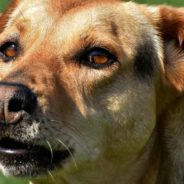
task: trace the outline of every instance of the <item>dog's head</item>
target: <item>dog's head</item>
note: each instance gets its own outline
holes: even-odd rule
[[[61,0],[15,0],[0,18],[0,139],[0,163],[1,169],[6,175],[32,176],[44,173],[61,166],[62,177],[69,181],[81,176],[86,182],[85,177],[94,181],[104,181],[104,173],[111,178],[117,177],[117,181],[121,181],[121,177],[126,181],[138,168],[140,173],[145,172],[141,164],[145,165],[151,148],[153,135],[156,124],[157,115],[162,110],[157,110],[158,105],[163,108],[167,100],[173,98],[163,94],[164,99],[158,100],[161,89],[165,83],[165,69],[167,64],[167,77],[172,85],[178,89],[182,89],[183,80],[178,80],[178,69],[171,67],[179,53],[175,55],[182,46],[183,30],[181,24],[184,20],[182,11],[165,7],[148,7],[135,4],[109,0],[97,1]],[[166,16],[170,12],[170,17]]]

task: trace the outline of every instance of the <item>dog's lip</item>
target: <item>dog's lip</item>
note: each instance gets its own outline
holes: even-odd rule
[[[1,148],[0,146],[0,153],[7,154],[13,154],[11,155],[16,154],[27,154],[28,152],[28,150],[20,149],[19,150],[9,149]]]
[[[14,164],[15,160],[17,165],[18,162],[17,169],[19,169],[19,166],[24,165],[28,163],[34,165],[41,170],[44,168],[45,169],[47,168],[52,170],[54,168],[58,165],[65,163],[65,160],[70,157],[70,152],[67,150],[62,150],[56,151],[52,150],[52,151],[46,148],[41,146],[37,146],[29,144],[22,143],[18,141],[11,139],[8,138],[0,140],[0,162],[4,162],[6,159],[6,163],[10,166]]]
[[[48,149],[42,146],[34,145],[26,143],[24,143],[17,141],[13,139],[7,138],[3,138],[5,139],[0,140],[0,154],[8,154],[12,155],[17,154],[15,155],[30,154],[39,154],[44,153],[44,155],[47,154],[51,155],[51,150]],[[69,155],[69,151],[68,150],[56,151],[52,150],[53,152],[58,153],[67,153],[66,156]]]
[[[30,151],[30,149],[28,145],[26,144],[21,143],[12,139],[6,138],[1,140],[0,141],[0,153],[3,154],[28,154]]]

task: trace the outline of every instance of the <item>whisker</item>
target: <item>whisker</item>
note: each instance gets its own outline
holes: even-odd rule
[[[54,177],[50,171],[49,170],[47,171],[53,182],[54,183],[56,183],[56,181]]]
[[[85,138],[82,137],[84,136],[77,134],[80,138],[80,140],[82,140],[82,142],[80,141],[79,140],[76,135],[75,137],[73,134],[69,133],[66,135],[70,136],[73,140],[75,140],[76,143],[81,146],[81,149],[82,147],[84,151],[88,154],[90,154],[90,151],[86,143]],[[61,130],[62,133],[65,131]]]
[[[53,151],[50,143],[47,139],[46,142],[48,145],[50,150],[51,156],[50,164],[51,163],[52,165],[53,159]]]
[[[87,154],[90,154],[90,151],[85,141],[84,135],[83,137],[79,130],[76,130],[76,128],[70,125],[69,126],[69,122],[66,128],[65,126],[64,129],[69,130],[68,132],[67,130],[67,133],[62,129],[59,130],[63,133],[62,134],[69,136],[76,141],[76,143],[80,145]],[[84,144],[83,144],[79,141],[77,137],[70,133],[71,132],[72,132],[78,136],[79,137],[80,137]],[[59,121],[55,120],[50,120],[50,121],[58,123],[60,123]]]
[[[59,143],[61,143],[64,148],[66,148],[66,149],[70,155],[77,170],[78,168],[78,167],[74,157],[73,154],[65,143],[59,139],[57,139]]]
[[[81,136],[80,131],[79,131],[80,130],[70,124],[68,122],[64,122],[66,124],[68,125],[65,128],[68,127],[70,131],[71,130],[72,132],[78,135]],[[61,123],[61,121],[57,121],[57,120],[50,120],[51,122]],[[63,122],[63,121],[62,121]]]

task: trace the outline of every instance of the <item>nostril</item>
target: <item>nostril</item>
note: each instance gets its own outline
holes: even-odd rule
[[[10,99],[8,106],[8,111],[11,112],[17,112],[23,110],[24,106],[23,108],[24,101],[21,99],[11,98],[13,99]]]
[[[34,112],[37,106],[37,99],[35,95],[34,95],[30,90],[28,94],[27,92],[27,94],[24,107],[23,107],[26,112],[30,113],[30,114]]]
[[[35,109],[37,105],[37,100],[36,96],[32,93],[32,91],[27,88],[23,87],[18,90],[14,92],[13,96],[9,98],[8,102],[8,106],[7,110],[10,112],[15,112],[24,111],[30,114],[34,111],[35,111]]]

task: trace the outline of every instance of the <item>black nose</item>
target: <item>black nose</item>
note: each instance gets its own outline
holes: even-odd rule
[[[0,83],[0,122],[10,124],[19,122],[27,112],[27,114],[32,114],[36,108],[37,104],[37,100],[35,95],[34,94],[30,89],[23,85],[15,84]]]

